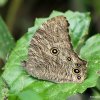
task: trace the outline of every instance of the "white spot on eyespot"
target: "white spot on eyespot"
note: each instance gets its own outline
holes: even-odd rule
[[[33,69],[34,68],[30,68],[31,72]]]

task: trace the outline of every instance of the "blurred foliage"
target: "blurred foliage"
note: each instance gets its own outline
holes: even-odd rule
[[[6,4],[8,0],[0,0],[0,5],[1,7],[5,5]]]
[[[6,60],[7,56],[8,54],[9,56],[8,52],[9,54],[12,48],[13,50],[13,48],[15,44],[13,37],[12,38],[10,31],[9,33],[8,29],[3,21],[1,17],[0,18],[0,58],[4,60],[2,61],[6,61],[7,59]]]
[[[36,17],[48,17],[52,10],[65,11],[67,11],[69,9],[73,11],[77,11],[84,12],[89,11],[91,13],[92,21],[90,27],[90,32],[89,36],[93,36],[92,35],[99,32],[100,30],[100,22],[99,24],[100,16],[100,4],[98,0],[67,0],[36,0],[7,0],[6,4],[2,7],[0,9],[0,13],[3,17],[3,19],[5,19],[8,26],[10,30],[13,34],[13,35],[16,40],[20,38],[27,30],[28,27],[33,26],[33,23]],[[6,0],[2,0],[0,1],[4,1]]]
[[[5,24],[1,17],[0,18],[0,76],[1,74],[3,69],[2,68],[6,62],[9,56],[9,54],[10,54],[12,49],[14,48],[15,44],[14,40],[11,34],[8,30],[8,29]]]

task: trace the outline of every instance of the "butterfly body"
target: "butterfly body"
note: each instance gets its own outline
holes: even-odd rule
[[[39,79],[47,80],[58,83],[74,82],[79,83],[83,82],[86,76],[86,61],[85,61],[78,57],[78,56],[74,51],[71,42],[70,37],[68,33],[68,28],[69,24],[65,17],[63,16],[58,16],[50,19],[46,22],[42,24],[42,25],[36,32],[30,43],[30,44],[28,52],[28,58],[26,62],[25,61],[25,66],[24,66],[27,72],[34,77],[36,77]]]

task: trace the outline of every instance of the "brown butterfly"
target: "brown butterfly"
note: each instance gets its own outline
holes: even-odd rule
[[[69,24],[65,17],[63,16],[57,16],[48,20],[44,23],[41,26],[36,32],[34,36],[33,36],[31,41],[30,44],[28,52],[28,57],[27,61],[24,61],[24,66],[27,72],[34,77],[38,78],[39,79],[46,80],[58,83],[63,83],[72,82],[79,83],[83,82],[86,77],[86,71],[87,73],[86,65],[86,61],[85,61],[78,57],[78,56],[74,51],[71,43],[69,34],[68,33],[68,28]]]

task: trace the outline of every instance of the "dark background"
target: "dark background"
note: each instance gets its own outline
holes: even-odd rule
[[[92,17],[89,34],[91,36],[95,34],[100,32],[100,21],[99,23],[100,17],[100,1],[98,0],[0,0],[1,4],[0,5],[0,15],[2,16],[8,27],[11,32],[16,40],[20,38],[26,31],[27,33],[28,28],[34,25],[34,21],[36,17],[48,17],[53,10],[55,10],[59,11],[64,12],[68,10],[84,12],[90,12],[91,14],[91,19]]]

